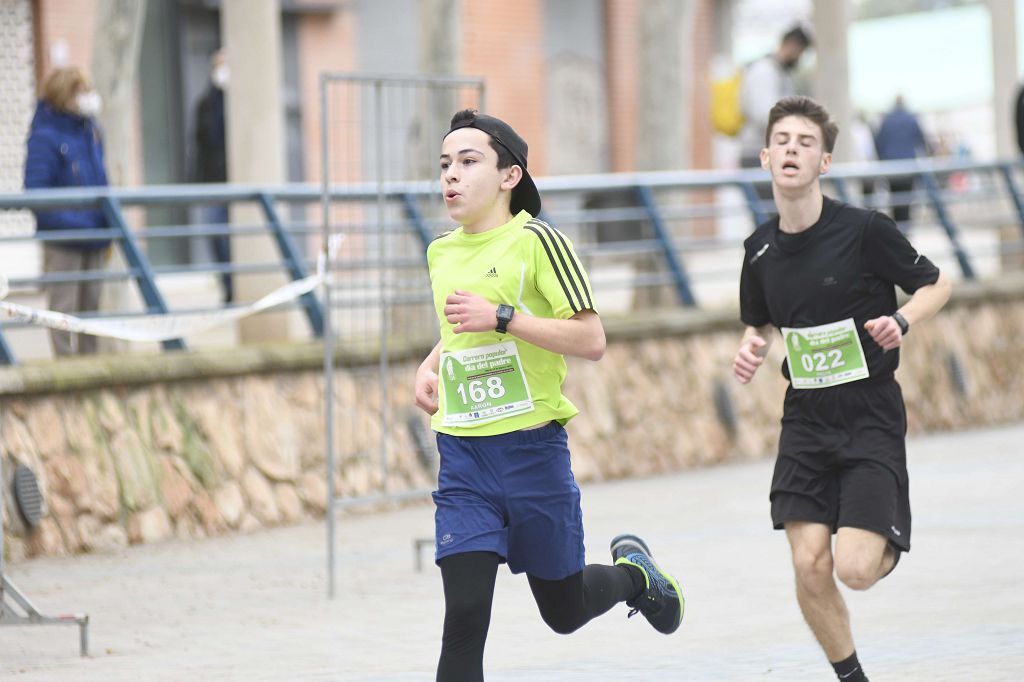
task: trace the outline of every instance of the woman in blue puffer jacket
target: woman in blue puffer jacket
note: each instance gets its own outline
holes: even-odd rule
[[[100,130],[94,118],[99,112],[101,100],[79,68],[58,68],[46,78],[29,133],[25,170],[25,189],[100,186],[108,186]],[[44,242],[44,273],[102,270],[110,253],[110,240],[84,240],[78,241]],[[92,311],[98,309],[102,281],[46,284],[50,310],[68,313]],[[39,231],[108,228],[107,220],[99,209],[70,208],[34,211]],[[50,330],[55,356],[96,353],[96,337]]]

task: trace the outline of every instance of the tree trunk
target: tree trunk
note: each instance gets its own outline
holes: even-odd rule
[[[129,181],[132,162],[132,143],[134,128],[135,86],[146,5],[146,0],[98,0],[91,69],[94,85],[104,104],[99,120],[104,136],[104,149],[107,173],[111,186],[126,185]],[[121,311],[142,306],[137,287],[120,281],[103,286],[99,309]],[[106,353],[121,352],[128,344],[124,341],[103,338],[99,343],[100,351]],[[107,265],[109,270],[122,271],[127,269],[122,253],[115,243],[111,258]]]
[[[692,118],[689,103],[691,98],[693,53],[692,41],[696,4],[679,0],[648,0],[638,16],[638,84],[636,162],[636,170],[673,170],[691,167],[691,134]],[[638,291],[634,303],[637,308],[656,307],[679,302],[673,287],[667,285],[659,287],[644,287]],[[637,269],[643,273],[667,270],[664,258],[657,254],[638,258]],[[688,202],[687,193],[667,188],[654,193],[660,205]],[[667,222],[665,228],[678,237],[677,223]]]
[[[104,107],[99,119],[103,129],[108,176],[112,185],[123,185],[128,182],[131,163],[135,85],[146,4],[146,0],[98,0],[92,60],[92,76],[97,91],[103,99]]]

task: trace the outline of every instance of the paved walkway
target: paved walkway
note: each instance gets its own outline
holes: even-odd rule
[[[432,534],[430,505],[414,505],[394,512],[340,517],[339,597],[325,599],[325,531],[322,523],[207,541],[132,548],[117,555],[34,561],[10,567],[9,577],[45,612],[86,611],[91,615],[92,658],[77,657],[77,629],[61,627],[0,627],[0,678],[15,680],[433,680],[443,608],[439,574],[428,558],[424,572],[414,571],[412,539]],[[661,478],[585,486],[583,494],[590,560],[606,561],[608,539],[622,530],[643,533],[661,563],[677,572],[689,600],[681,631],[668,638],[654,632],[640,616],[628,620],[623,606],[567,638],[548,632],[537,614],[524,578],[501,570],[486,660],[489,681],[829,680],[831,672],[803,624],[791,591],[792,576],[784,537],[769,528],[766,493],[771,463],[760,460]],[[915,512],[914,549],[892,576],[868,593],[847,593],[860,655],[872,680],[1019,680],[1024,678],[1024,495],[1024,424],[1003,428],[914,439],[910,445],[912,492]]]

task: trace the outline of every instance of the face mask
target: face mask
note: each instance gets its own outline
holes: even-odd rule
[[[94,91],[88,91],[77,96],[75,102],[79,114],[84,117],[95,117],[102,111],[102,101],[100,95]]]
[[[224,89],[228,83],[230,75],[229,65],[225,64],[220,64],[211,71],[211,81],[218,89]]]

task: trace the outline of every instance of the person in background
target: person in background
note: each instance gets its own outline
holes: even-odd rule
[[[893,108],[884,116],[875,137],[875,144],[880,161],[913,159],[928,154],[929,147],[916,116],[907,109],[902,95],[897,95]],[[910,218],[910,194],[914,188],[914,177],[890,177],[888,181],[891,195],[893,219],[904,231]]]
[[[225,53],[221,48],[211,55],[209,83],[197,106],[195,114],[195,181],[202,183],[224,183],[227,179],[226,143],[224,92],[229,80],[230,72]],[[230,235],[212,235],[211,242],[215,261],[220,264],[231,263]],[[228,207],[224,204],[215,204],[206,211],[205,222],[214,226],[225,226],[228,222]],[[233,282],[230,273],[222,273],[221,278],[225,303],[233,302]]]
[[[101,100],[82,71],[75,67],[55,69],[45,80],[28,135],[24,179],[25,189],[108,186],[101,133],[95,119],[101,109]],[[111,241],[107,239],[85,239],[43,243],[43,274],[102,270],[109,258]],[[98,310],[102,284],[101,280],[45,284],[51,310],[64,313],[89,312]],[[38,231],[92,230],[110,227],[104,215],[98,208],[62,208],[34,211]],[[92,354],[97,352],[97,337],[56,330],[50,330],[54,355]]]
[[[751,62],[743,72],[740,90],[740,106],[745,121],[739,135],[741,151],[740,164],[742,168],[761,168],[760,153],[763,147],[767,126],[767,113],[776,102],[785,97],[796,94],[796,86],[792,75],[806,49],[812,45],[812,38],[802,26],[796,25],[784,34],[776,51]],[[773,196],[770,182],[756,184],[755,188],[761,201],[773,201]]]

